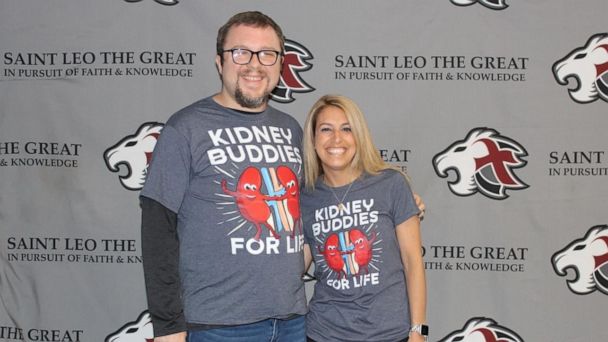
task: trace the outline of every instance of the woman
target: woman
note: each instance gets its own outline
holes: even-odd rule
[[[317,101],[309,112],[304,128],[304,157],[305,185],[301,199],[305,238],[305,260],[307,269],[314,258],[316,282],[307,317],[307,334],[309,341],[404,341],[415,342],[424,341],[426,333],[426,288],[419,225],[418,209],[404,174],[395,170],[382,161],[371,139],[368,127],[358,106],[350,99],[337,95],[326,95]]]

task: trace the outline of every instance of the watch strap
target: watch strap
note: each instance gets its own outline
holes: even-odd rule
[[[422,324],[415,324],[411,326],[410,331],[411,332],[416,332],[423,336],[427,337],[428,336],[428,332],[429,330],[428,325]]]

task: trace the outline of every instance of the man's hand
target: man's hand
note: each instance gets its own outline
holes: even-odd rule
[[[413,196],[414,196],[415,202],[420,211],[418,215],[420,220],[421,220],[424,218],[426,206],[422,199],[418,194],[414,193]]]

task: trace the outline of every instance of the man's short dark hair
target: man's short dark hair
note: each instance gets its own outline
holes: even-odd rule
[[[232,27],[239,25],[244,25],[259,28],[263,28],[270,27],[275,31],[279,39],[281,52],[283,52],[285,39],[281,28],[272,18],[258,11],[250,11],[239,13],[231,17],[218,31],[216,46],[217,55],[223,56],[224,46],[227,34]]]

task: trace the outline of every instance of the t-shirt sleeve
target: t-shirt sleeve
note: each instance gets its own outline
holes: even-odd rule
[[[310,192],[302,186],[300,189],[300,205],[302,224],[303,235],[304,239],[304,243],[310,245],[311,247],[315,245],[314,241],[313,230],[310,226],[314,222],[312,213],[308,213],[311,209],[311,205]],[[309,195],[303,195],[305,191]]]
[[[415,203],[412,191],[409,185],[409,181],[401,174],[395,171],[391,176],[391,193],[393,200],[393,209],[392,207],[394,224],[396,226],[404,222],[411,217],[418,214],[419,210]]]
[[[303,220],[302,223],[303,227],[304,243],[310,245],[310,246],[314,246],[314,238],[312,234],[312,229],[307,227],[304,227],[305,224],[311,224],[311,222],[307,222]]]
[[[151,162],[149,166],[146,181],[140,195],[153,199],[172,211],[178,213],[188,186],[190,175],[191,156],[190,149],[187,139],[172,126],[166,125],[163,129],[154,149]]]

